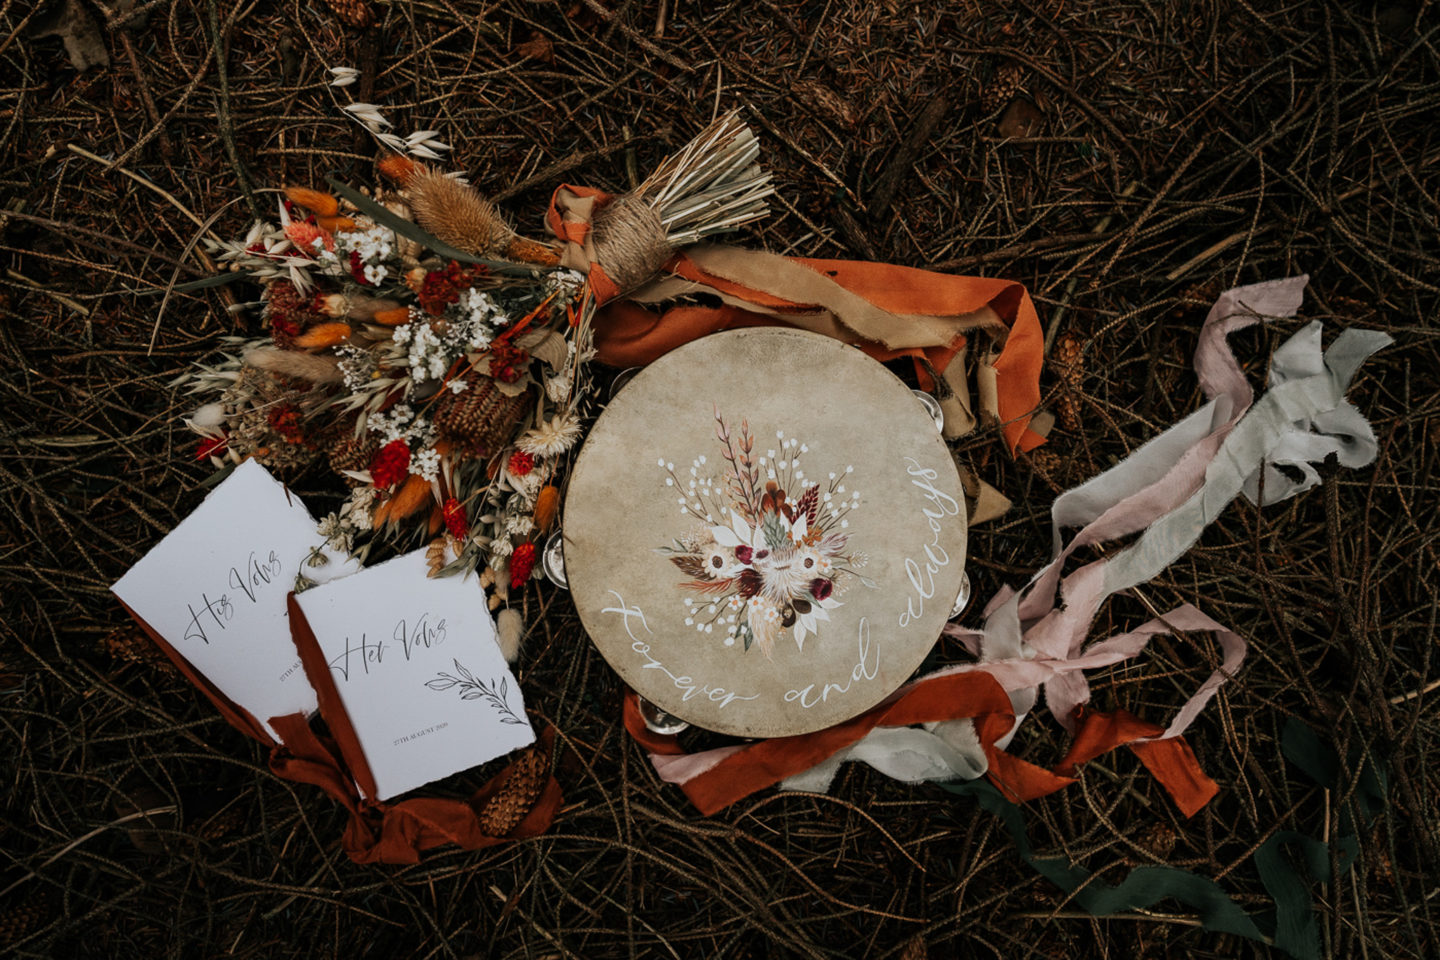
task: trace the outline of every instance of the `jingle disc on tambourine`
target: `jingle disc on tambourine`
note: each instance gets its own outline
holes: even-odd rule
[[[900,379],[856,348],[823,335],[781,328],[751,328],[715,334],[676,349],[642,370],[615,396],[595,423],[571,473],[563,520],[565,571],[580,617],[597,648],[626,683],[662,710],[706,730],[746,737],[792,736],[832,726],[873,707],[905,682],[937,640],[960,589],[968,534],[959,472],[929,413]]]

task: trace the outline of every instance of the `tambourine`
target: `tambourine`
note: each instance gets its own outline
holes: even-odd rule
[[[879,703],[909,678],[935,643],[961,591],[967,544],[966,510],[958,470],[927,409],[898,377],[854,347],[823,335],[782,328],[751,328],[715,334],[676,349],[643,369],[617,393],[597,420],[573,467],[563,517],[563,569],[581,620],[600,653],[627,684],[658,709],[707,730],[743,737],[774,737],[808,733],[844,721]]]

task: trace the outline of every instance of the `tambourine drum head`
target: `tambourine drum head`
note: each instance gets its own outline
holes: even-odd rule
[[[967,539],[966,514],[957,469],[927,410],[897,377],[853,346],[816,334],[786,329],[754,328],[716,334],[675,349],[640,372],[605,408],[576,460],[567,495],[563,524],[566,573],[581,619],[602,656],[641,697],[703,729],[745,737],[773,737],[811,732],[844,721],[875,705],[905,682],[936,641],[960,588]]]

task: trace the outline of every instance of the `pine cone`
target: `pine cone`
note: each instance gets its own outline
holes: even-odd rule
[[[46,890],[40,889],[18,901],[0,909],[0,947],[4,947],[18,942],[44,925],[49,915],[50,899]]]
[[[109,655],[124,662],[151,665],[166,672],[174,672],[174,667],[155,643],[135,624],[128,624],[111,631],[101,639],[101,646]]]
[[[1057,416],[1063,428],[1071,433],[1078,433],[1081,429],[1081,385],[1084,374],[1082,344],[1072,333],[1066,333],[1056,342],[1051,364],[1060,381],[1061,391],[1056,403]]]
[[[223,808],[200,825],[196,833],[199,838],[208,841],[216,841],[244,826],[246,821],[245,808],[240,804],[233,804]]]
[[[488,836],[501,837],[507,836],[523,821],[539,798],[549,779],[547,752],[532,746],[506,770],[500,789],[483,804],[478,814],[480,827]]]
[[[487,458],[508,445],[519,422],[535,405],[535,392],[532,386],[513,398],[505,396],[488,377],[469,381],[469,386],[458,395],[446,390],[436,405],[434,424],[440,439],[450,442],[457,456]]]
[[[985,114],[991,114],[1005,106],[1019,92],[1024,80],[1024,71],[1018,63],[1008,59],[997,67],[991,80],[982,90],[981,104]]]
[[[376,434],[366,429],[358,438],[351,428],[340,433],[331,441],[326,450],[327,459],[332,471],[343,476],[342,470],[363,471],[369,469],[379,449],[379,440]],[[347,477],[346,482],[353,486],[360,482]]]
[[[367,0],[324,0],[325,3],[340,20],[351,27],[362,28],[372,25],[374,21],[373,13]]]

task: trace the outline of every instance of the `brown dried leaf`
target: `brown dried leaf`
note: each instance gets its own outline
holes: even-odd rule
[[[537,31],[532,33],[531,39],[516,46],[514,50],[524,58],[534,59],[553,64],[555,60],[552,40]]]
[[[1043,126],[1043,114],[1034,103],[1024,98],[1016,98],[1011,102],[1002,115],[998,125],[1000,135],[1013,140],[1023,140],[1037,136]]]

